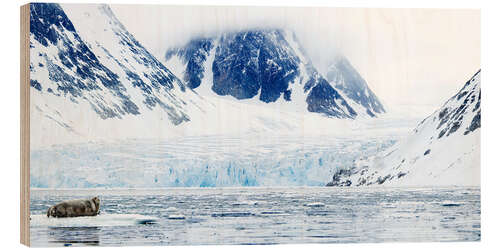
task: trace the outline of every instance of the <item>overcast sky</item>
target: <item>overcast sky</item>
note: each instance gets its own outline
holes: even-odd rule
[[[244,29],[258,27],[271,27],[288,28],[294,31],[316,66],[322,70],[337,52],[344,54],[365,79],[376,94],[389,108],[404,105],[426,105],[430,110],[438,107],[459,90],[463,85],[480,67],[480,10],[408,9],[319,8],[275,7],[212,7],[137,5],[110,5],[116,15],[132,34],[156,56],[162,57],[168,47],[182,45],[191,37],[238,29]]]

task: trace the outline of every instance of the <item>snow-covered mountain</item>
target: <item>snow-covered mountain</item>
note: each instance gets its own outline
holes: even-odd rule
[[[124,130],[117,129],[127,124],[132,132],[140,136],[152,131],[160,135],[168,132],[171,127],[190,121],[190,113],[203,112],[206,103],[139,43],[117,19],[107,5],[85,5],[34,3],[31,6],[30,23],[30,66],[32,110],[31,112],[33,143],[40,144],[54,140],[49,134],[57,134],[60,141],[75,136],[102,138],[110,135],[119,138],[127,135]],[[158,129],[145,129],[144,124]]]
[[[84,5],[33,3],[31,7],[30,65],[31,93],[32,146],[38,146],[90,140],[133,138],[162,138],[188,135],[242,133],[261,131],[283,132],[289,134],[309,132],[323,134],[331,129],[330,121],[318,118],[318,114],[339,118],[357,118],[366,111],[358,104],[339,91],[318,72],[301,48],[292,32],[284,30],[263,30],[240,32],[228,32],[216,37],[193,39],[186,47],[169,50],[167,64],[160,62],[130,34],[115,16],[108,5]],[[310,123],[311,131],[306,130]]]
[[[351,101],[350,105],[356,108],[359,113],[365,113],[371,117],[375,116],[378,114],[385,113],[385,110],[382,104],[371,90],[366,82],[362,77],[344,56],[338,56],[329,67],[326,74],[326,79],[343,95],[348,97],[347,101]]]
[[[256,29],[242,31],[226,32],[216,36],[192,39],[185,46],[168,50],[165,57],[167,66],[173,70],[175,74],[184,79],[189,87],[205,95],[215,94],[219,96],[231,96],[238,100],[254,100],[265,103],[286,103],[279,107],[298,112],[311,112],[320,113],[330,117],[345,118],[356,118],[360,112],[367,113],[371,116],[385,111],[359,74],[351,67],[340,67],[349,64],[346,58],[344,64],[340,65],[336,80],[342,80],[339,84],[344,91],[344,95],[320,74],[306,54],[291,31],[279,29]],[[369,94],[356,97],[356,92]]]
[[[103,64],[96,56],[75,30],[74,26],[58,4],[31,4],[30,24],[31,80],[31,86],[40,92],[47,93],[76,102],[83,100],[89,104],[103,119],[120,116],[126,114],[139,114],[139,107],[131,100],[130,96],[123,94],[126,88],[120,81],[118,76]]]
[[[451,98],[438,110],[421,122],[407,139],[383,152],[373,157],[359,159],[351,166],[346,166],[337,170],[328,186],[353,186],[381,184],[407,186],[438,185],[480,185],[480,138],[481,116],[481,104],[480,71],[478,71],[463,87],[458,93]]]

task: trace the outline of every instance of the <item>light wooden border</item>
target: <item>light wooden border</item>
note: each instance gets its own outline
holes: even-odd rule
[[[29,44],[30,24],[30,4],[21,6],[20,13],[20,54],[21,58],[20,63],[20,99],[21,141],[20,145],[21,179],[20,198],[21,202],[20,207],[20,243],[30,247],[30,48]]]

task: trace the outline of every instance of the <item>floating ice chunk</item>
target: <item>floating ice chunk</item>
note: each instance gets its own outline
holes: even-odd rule
[[[152,224],[157,223],[157,218],[153,217],[136,214],[102,214],[95,216],[91,216],[60,218],[48,218],[44,213],[39,215],[31,215],[30,226],[35,227],[95,227],[118,226],[128,226],[142,224]]]
[[[157,220],[155,219],[145,218],[143,219],[137,219],[136,224],[142,225],[146,225],[155,224],[157,223]]]
[[[461,204],[453,203],[445,203],[441,205],[444,207],[456,207],[461,206]]]
[[[266,216],[277,216],[288,215],[288,214],[282,211],[263,211],[259,214]]]
[[[324,207],[325,205],[324,203],[318,202],[314,202],[312,203],[308,203],[303,206],[312,207]]]
[[[243,217],[252,216],[253,214],[249,212],[224,212],[220,213],[214,213],[213,212],[212,217]]]
[[[184,220],[186,217],[184,215],[180,214],[170,214],[168,217],[168,219],[173,220]]]
[[[176,212],[177,210],[177,208],[175,207],[169,207],[165,210],[168,212]]]
[[[232,206],[237,206],[252,205],[256,205],[259,203],[256,201],[252,201],[244,200],[242,201],[238,201],[234,203],[232,203]]]

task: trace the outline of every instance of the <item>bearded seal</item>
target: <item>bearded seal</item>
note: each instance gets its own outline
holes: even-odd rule
[[[67,217],[90,216],[96,216],[99,212],[100,205],[100,201],[98,197],[95,197],[91,199],[84,199],[64,201],[58,204],[51,207],[47,210],[47,217],[57,217],[55,218],[63,217]]]

